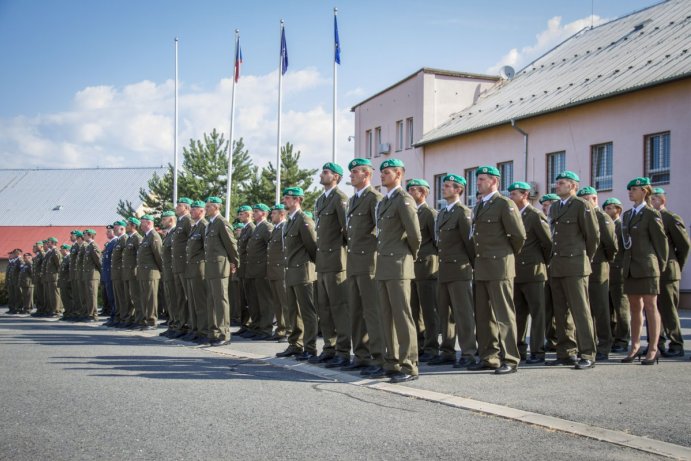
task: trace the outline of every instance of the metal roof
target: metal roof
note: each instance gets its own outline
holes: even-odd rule
[[[40,227],[30,226],[23,226],[19,227],[11,226],[0,226],[0,259],[8,259],[8,253],[18,248],[23,250],[23,252],[32,252],[32,248],[35,242],[52,237],[57,238],[60,244],[65,243],[70,243],[70,232],[75,229],[75,226],[44,226]],[[88,227],[95,227],[96,233],[94,240],[101,249],[107,241],[104,228],[94,226]]]
[[[112,223],[118,216],[116,212],[119,200],[130,201],[136,210],[141,204],[139,193],[140,188],[145,188],[155,171],[160,176],[165,173],[166,168],[121,168],[0,170],[0,226],[75,226],[85,224],[91,225]]]
[[[669,0],[599,26],[580,31],[517,73],[513,79],[501,81],[479,98],[475,104],[453,115],[441,125],[425,134],[416,145],[423,145],[475,131],[538,115],[691,76],[691,0]]]
[[[367,98],[351,107],[351,112],[354,112],[356,108],[364,104],[380,95],[385,93],[420,74],[421,73],[458,78],[462,78],[486,80],[496,81],[500,77],[489,75],[455,71],[432,68],[427,67],[423,67],[395,83]]]

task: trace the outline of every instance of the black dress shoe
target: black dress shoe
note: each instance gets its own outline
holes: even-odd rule
[[[232,343],[228,340],[222,338],[218,338],[216,339],[210,340],[209,343],[211,347],[216,347],[226,345]]]
[[[556,352],[556,346],[548,344],[546,344],[545,347],[545,351],[548,352]]]
[[[547,366],[556,366],[560,365],[569,366],[573,366],[577,364],[578,360],[576,356],[570,356],[566,358],[558,358],[554,360],[546,361],[545,364]]]
[[[501,367],[498,366],[490,365],[481,361],[470,365],[466,368],[470,371],[494,370],[495,370]]]
[[[472,357],[461,357],[457,362],[453,364],[453,368],[466,368],[476,363],[474,358]]]
[[[612,354],[613,353],[626,352],[628,351],[628,347],[621,345],[613,345],[611,349]]]
[[[526,364],[534,364],[541,363],[545,362],[545,358],[544,356],[540,356],[533,354],[531,354],[526,360]]]
[[[574,368],[580,370],[593,368],[595,366],[595,362],[591,360],[585,359],[580,359],[576,364]]]
[[[675,357],[683,357],[684,355],[684,350],[682,349],[680,350],[670,350],[664,351],[666,350],[660,350],[661,355],[664,357],[670,358]]]
[[[329,353],[323,352],[318,356],[314,355],[308,359],[307,358],[308,362],[314,364],[325,363],[335,358],[335,356]]]
[[[268,340],[272,337],[268,334],[262,333],[259,333],[254,336],[255,337],[250,338],[254,341],[263,341]]]
[[[197,336],[194,340],[195,343],[201,346],[209,346],[211,342],[207,337],[201,336]]]
[[[160,333],[159,332],[159,336],[164,337],[169,337],[171,330],[166,330]]]
[[[389,371],[385,370],[381,367],[376,366],[368,373],[363,375],[361,371],[361,375],[371,379],[379,379],[389,377],[391,377],[399,372],[394,371]]]
[[[186,342],[190,341],[194,341],[192,340],[196,339],[196,335],[194,333],[190,332],[178,338],[179,339]]]
[[[174,339],[181,339],[188,335],[189,333],[190,332],[180,331],[176,331],[172,333],[170,337]]]
[[[256,333],[252,331],[248,330],[246,330],[246,331],[238,335],[239,336],[246,339],[251,339],[255,337],[256,335]]]
[[[438,356],[437,354],[427,353],[426,352],[420,355],[419,354],[418,361],[421,362],[428,362]]]
[[[391,376],[390,383],[402,383],[416,380],[418,379],[418,375],[413,375],[402,372],[397,372],[397,373]]]
[[[342,372],[343,371],[350,371],[367,368],[369,366],[364,362],[358,359],[354,360],[350,363],[341,367]]]
[[[315,363],[311,361],[313,359],[317,357],[318,356],[314,353],[306,351],[304,351],[294,356],[296,361],[310,361],[310,363]]]
[[[286,357],[295,356],[300,354],[304,351],[302,349],[292,345],[289,345],[287,349],[281,352],[276,353],[275,356],[278,357]]]
[[[337,368],[344,367],[350,364],[350,359],[346,357],[337,356],[325,363],[325,368]]]
[[[246,332],[249,331],[246,327],[242,326],[235,334],[236,335],[241,335]]]
[[[428,365],[444,365],[449,364],[453,365],[455,362],[455,357],[447,355],[437,355],[437,356],[430,360],[429,359]]]
[[[608,354],[597,352],[596,355],[595,360],[598,361],[607,361],[609,358]]]
[[[494,370],[494,373],[499,375],[515,373],[517,372],[517,367],[508,365],[509,364],[502,364],[500,367]]]

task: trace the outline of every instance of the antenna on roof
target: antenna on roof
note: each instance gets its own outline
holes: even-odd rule
[[[504,80],[510,80],[514,77],[515,73],[515,71],[512,66],[505,65],[507,66],[502,66],[499,71],[499,73],[500,77]]]

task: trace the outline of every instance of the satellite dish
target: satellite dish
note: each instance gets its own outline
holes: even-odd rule
[[[507,65],[508,66],[502,66],[499,71],[499,74],[502,79],[506,80],[510,80],[514,77],[515,73],[515,71],[512,67]]]

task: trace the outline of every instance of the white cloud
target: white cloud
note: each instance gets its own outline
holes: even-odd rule
[[[65,111],[33,116],[18,116],[0,121],[0,152],[5,168],[154,166],[172,162],[174,123],[174,81],[159,82],[145,81],[130,84],[123,87],[105,86],[88,86],[75,94],[72,107]],[[317,168],[331,157],[332,116],[330,105],[330,77],[321,74],[313,67],[286,73],[283,80],[282,142],[291,142],[301,151],[304,167]],[[262,166],[275,159],[277,124],[277,75],[276,71],[264,75],[243,75],[237,87],[235,138],[243,137],[255,164]],[[180,85],[179,98],[180,123],[178,153],[193,139],[198,139],[215,128],[228,136],[232,79],[222,79],[211,89],[202,89],[192,84],[187,87]],[[339,112],[339,161],[344,164],[352,157],[352,143],[347,143],[347,137],[353,134],[353,118],[344,101]],[[357,90],[349,92],[344,89],[344,94],[358,94]]]
[[[508,65],[518,71],[523,67],[585,27],[596,26],[608,21],[609,20],[596,15],[585,17],[563,25],[561,23],[562,17],[556,16],[548,20],[546,29],[537,34],[535,43],[524,47],[520,49],[514,48],[508,52],[493,66],[486,71],[489,74],[495,75],[499,73],[499,69],[503,66]]]

